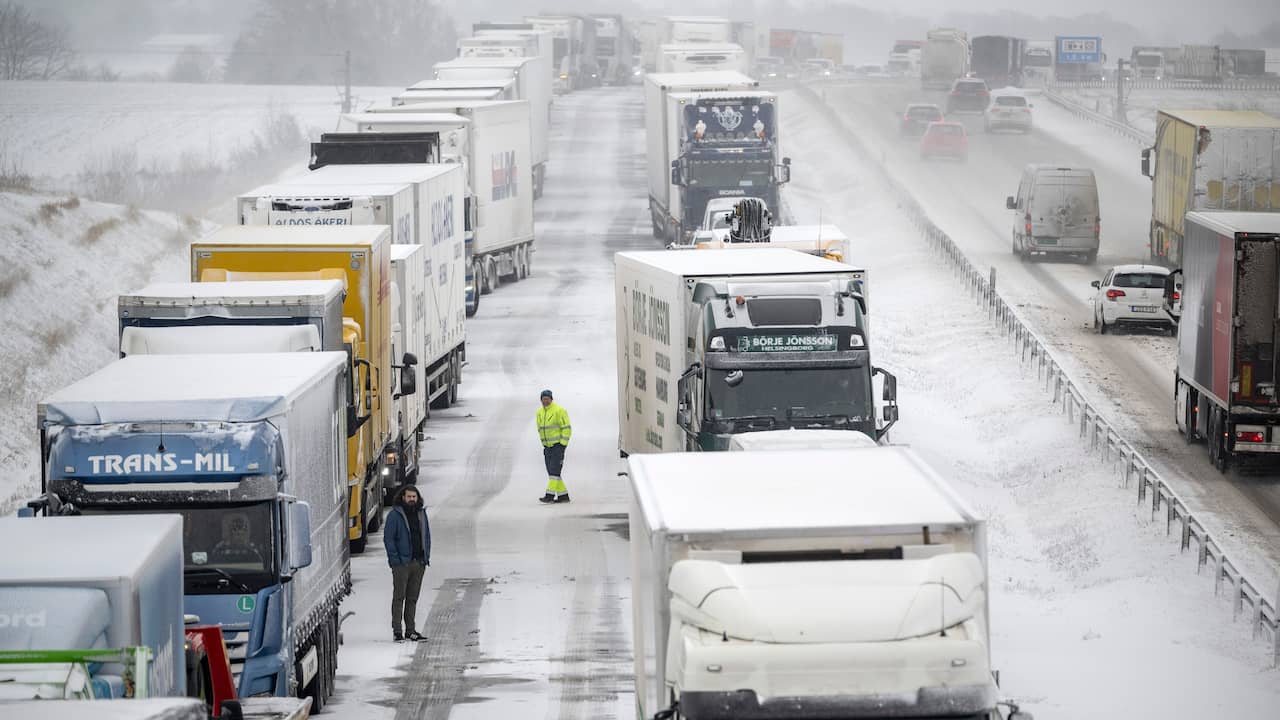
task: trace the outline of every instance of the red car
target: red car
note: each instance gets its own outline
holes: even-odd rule
[[[920,156],[924,159],[939,157],[949,157],[963,161],[967,160],[968,148],[967,135],[963,124],[956,122],[932,122],[928,126],[921,140],[920,147]]]

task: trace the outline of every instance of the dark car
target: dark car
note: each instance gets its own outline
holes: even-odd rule
[[[990,101],[990,92],[984,80],[972,78],[962,78],[955,81],[947,99],[946,109],[947,113],[958,112],[974,112],[981,113],[985,111]]]
[[[912,104],[907,106],[900,120],[900,134],[906,136],[918,136],[922,135],[930,123],[945,120],[941,108],[934,104]]]

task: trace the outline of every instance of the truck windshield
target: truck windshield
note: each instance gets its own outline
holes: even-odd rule
[[[709,369],[707,374],[708,392],[708,417],[719,425],[718,432],[735,432],[754,429],[779,429],[789,427],[838,427],[866,422],[873,419],[870,379],[864,370],[845,368],[798,368],[792,369],[742,370],[742,381],[733,388],[725,382],[731,370]]]
[[[1137,61],[1137,65],[1141,67],[1157,67],[1161,65],[1163,59],[1161,55],[1151,54],[1139,54],[1136,59]]]
[[[769,186],[772,176],[772,165],[768,162],[745,160],[732,160],[728,161],[702,161],[690,164],[691,182],[692,187],[711,188],[761,188]]]
[[[111,508],[84,508],[84,514],[126,513],[130,514],[163,513],[183,515],[184,592],[189,595],[254,593],[273,583],[276,565],[272,540],[276,534],[271,502],[263,502],[223,506],[173,507],[158,506]]]

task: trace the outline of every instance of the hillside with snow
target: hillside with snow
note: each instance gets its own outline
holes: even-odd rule
[[[116,296],[156,280],[182,280],[187,274],[186,243],[214,228],[209,222],[192,217],[84,200],[74,196],[0,191],[0,317],[5,317],[6,331],[0,338],[0,356],[6,359],[6,371],[0,374],[0,516],[8,515],[39,490],[39,461],[36,404],[46,395],[96,370],[117,356]]]

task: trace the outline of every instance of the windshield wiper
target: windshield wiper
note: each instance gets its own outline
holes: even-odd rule
[[[757,416],[740,416],[722,419],[725,422],[731,423],[735,428],[741,423],[745,423],[748,427],[754,427],[757,422],[767,422],[767,427],[771,430],[778,420],[772,415],[759,415]]]
[[[250,588],[231,574],[221,568],[209,566],[211,567],[199,567],[185,570],[184,574],[195,575],[216,575],[237,586],[245,593],[251,593]]]
[[[810,426],[844,425],[848,425],[851,417],[847,414],[836,413],[826,414],[802,414],[788,411],[788,419],[794,423],[799,424],[806,424]]]

